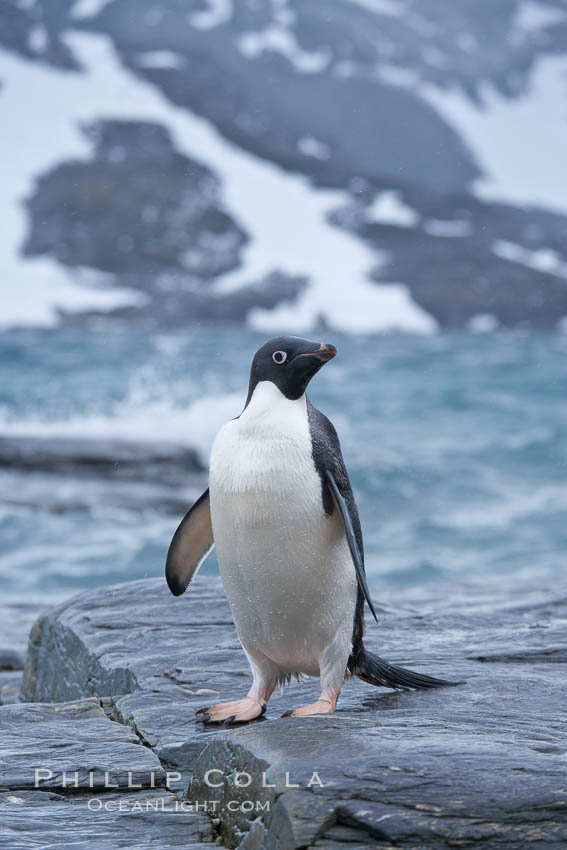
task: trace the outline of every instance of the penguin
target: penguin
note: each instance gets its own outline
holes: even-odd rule
[[[209,552],[215,547],[222,581],[233,615],[238,636],[250,664],[253,681],[247,697],[198,709],[197,716],[207,724],[237,725],[261,717],[274,690],[294,677],[319,677],[321,690],[318,701],[281,715],[295,717],[334,713],[343,682],[353,675],[373,685],[398,689],[429,688],[456,684],[393,666],[364,648],[364,604],[377,620],[366,579],[361,524],[335,426],[307,399],[306,387],[322,366],[337,354],[335,346],[287,335],[266,342],[253,357],[246,403],[241,414],[221,427],[212,445],[208,487],[187,513],[172,538],[166,561],[166,581],[176,597],[184,592]]]

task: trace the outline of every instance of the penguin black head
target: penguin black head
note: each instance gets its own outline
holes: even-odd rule
[[[250,400],[257,384],[262,381],[271,381],[288,399],[297,400],[303,395],[309,382],[324,364],[336,355],[336,349],[332,344],[319,343],[303,338],[291,336],[283,336],[268,341],[256,353],[252,362],[248,395],[246,405]]]

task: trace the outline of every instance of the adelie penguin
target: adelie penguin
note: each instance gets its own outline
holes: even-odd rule
[[[166,578],[173,595],[183,594],[207,554],[215,546],[221,577],[232,611],[238,635],[250,663],[253,681],[247,696],[199,710],[206,723],[241,723],[262,715],[276,686],[302,674],[320,678],[321,696],[315,703],[285,713],[287,717],[334,713],[343,681],[354,675],[373,685],[397,688],[428,688],[454,684],[391,665],[366,649],[363,642],[365,601],[376,618],[366,581],[361,528],[357,508],[335,429],[329,419],[312,405],[305,393],[310,380],[336,353],[334,346],[289,336],[270,340],[257,351],[252,362],[248,394],[243,412],[220,429],[212,446],[209,487],[191,508],[176,531],[167,555]]]

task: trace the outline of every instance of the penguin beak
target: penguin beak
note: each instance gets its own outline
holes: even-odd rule
[[[314,357],[323,362],[327,362],[336,356],[337,350],[334,346],[330,344],[320,343],[318,348],[312,351],[306,352],[298,356],[303,357]]]

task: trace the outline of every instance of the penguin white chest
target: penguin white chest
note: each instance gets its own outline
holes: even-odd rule
[[[210,498],[212,525],[220,572],[241,641],[249,654],[260,651],[284,671],[318,675],[320,654],[337,638],[337,631],[344,632],[346,642],[340,638],[341,652],[348,652],[356,598],[356,581],[341,518],[336,509],[330,518],[323,511],[321,481],[314,464],[305,395],[295,401],[287,399],[272,382],[259,382],[244,413],[220,429],[212,449],[210,473]]]

